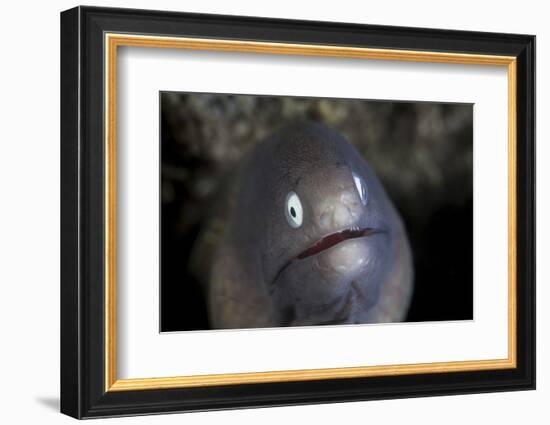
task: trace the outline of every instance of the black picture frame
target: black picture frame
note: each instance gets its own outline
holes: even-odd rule
[[[530,35],[488,33],[259,18],[89,7],[77,7],[61,13],[61,412],[77,418],[84,418],[267,406],[303,404],[535,389],[535,37]],[[105,292],[103,283],[105,278],[105,221],[104,104],[105,32],[257,41],[439,52],[515,56],[517,65],[517,150],[516,154],[517,198],[517,298],[516,367],[509,369],[299,381],[112,392],[105,390]]]

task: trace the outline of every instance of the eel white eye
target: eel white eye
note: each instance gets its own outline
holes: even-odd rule
[[[367,187],[364,181],[361,177],[354,173],[353,174],[353,179],[362,203],[364,205],[368,204],[367,203],[368,197]]]
[[[303,211],[301,202],[298,196],[295,192],[292,191],[287,194],[286,198],[285,207],[285,214],[287,221],[291,227],[296,228],[300,227],[302,223],[303,217]]]

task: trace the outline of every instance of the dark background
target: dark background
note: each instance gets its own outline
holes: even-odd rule
[[[188,270],[188,259],[201,225],[201,220],[208,212],[209,199],[225,175],[243,156],[245,152],[286,121],[305,118],[320,122],[338,131],[357,147],[375,171],[401,214],[408,232],[414,257],[415,285],[407,321],[465,320],[473,318],[473,127],[473,105],[418,102],[370,101],[338,99],[181,93],[164,92],[160,94],[161,110],[161,331],[209,329],[204,298],[200,287]]]

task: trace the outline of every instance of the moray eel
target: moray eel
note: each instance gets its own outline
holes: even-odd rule
[[[413,270],[409,242],[401,219],[378,179],[361,155],[341,135],[316,123],[300,122],[284,127],[255,147],[235,173],[231,186],[218,201],[217,220],[213,220],[198,252],[203,268],[200,274],[206,288],[209,318],[212,328],[244,328],[392,322],[405,320],[413,285]]]

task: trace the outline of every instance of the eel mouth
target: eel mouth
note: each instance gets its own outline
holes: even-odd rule
[[[332,247],[346,240],[364,237],[377,233],[381,233],[381,231],[373,228],[367,228],[353,227],[341,231],[330,234],[324,237],[296,257],[298,259],[303,259],[315,255]]]

